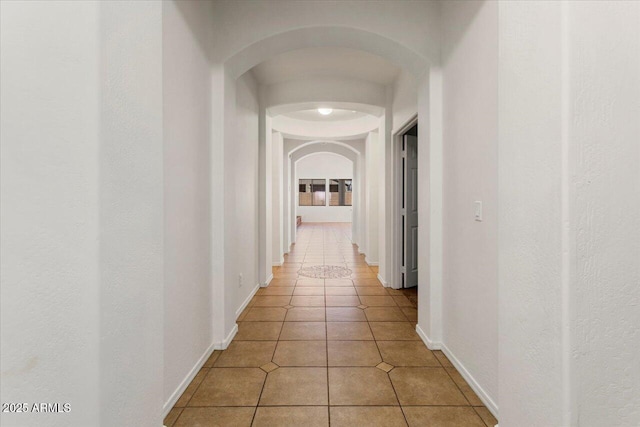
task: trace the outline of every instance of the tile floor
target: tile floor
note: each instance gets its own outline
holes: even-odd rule
[[[239,331],[227,350],[214,352],[178,401],[165,420],[166,427],[225,426],[386,426],[493,427],[497,422],[442,352],[428,350],[415,332],[417,317],[416,298],[406,297],[404,292],[384,288],[376,278],[377,269],[368,266],[349,240],[350,224],[303,224],[299,229],[297,243],[283,266],[274,269],[274,278],[267,288],[261,288],[238,320]],[[299,277],[298,269],[315,265],[332,265],[350,268],[352,274],[346,278],[326,279]]]

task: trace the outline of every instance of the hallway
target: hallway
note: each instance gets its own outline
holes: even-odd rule
[[[274,268],[274,278],[267,288],[261,288],[238,319],[239,331],[227,350],[214,352],[180,398],[165,420],[166,427],[191,426],[331,426],[462,426],[475,427],[493,426],[498,423],[442,353],[428,350],[414,330],[418,312],[401,291],[382,287],[376,276],[376,269],[369,267],[350,240],[350,224],[313,223],[300,225],[298,241],[281,268]],[[322,271],[321,266],[333,266]]]
[[[356,0],[124,0],[120,1],[0,0],[0,394],[3,404],[0,425],[25,427],[314,425],[459,426],[540,427],[640,426],[640,1]]]

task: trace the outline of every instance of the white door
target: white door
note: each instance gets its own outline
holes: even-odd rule
[[[403,272],[404,276],[403,285],[405,288],[410,287],[414,287],[418,285],[418,175],[418,142],[416,136],[408,135],[404,135],[403,140],[403,204],[402,208],[403,230]]]

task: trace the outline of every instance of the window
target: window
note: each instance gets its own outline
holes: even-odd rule
[[[312,206],[312,202],[311,189],[312,180],[299,179],[299,206]]]
[[[329,185],[330,197],[329,206],[352,206],[352,179],[331,179]]]
[[[299,179],[299,206],[326,206],[326,183],[324,179]]]
[[[326,182],[324,179],[320,180],[316,180],[314,179],[312,184],[313,200],[313,206],[326,206]]]

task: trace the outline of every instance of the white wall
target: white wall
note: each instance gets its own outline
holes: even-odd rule
[[[287,144],[283,139],[283,154],[282,158],[283,168],[283,180],[281,184],[284,192],[283,201],[283,208],[282,212],[283,216],[283,236],[284,252],[288,253],[291,247],[295,233],[293,217],[294,208],[293,203],[292,185],[293,167],[291,160],[291,155],[286,148]]]
[[[223,347],[226,340],[231,337],[236,318],[235,313],[235,297],[234,288],[226,286],[225,265],[226,260],[225,217],[226,213],[225,208],[226,201],[225,186],[227,178],[224,166],[226,162],[224,141],[235,140],[236,82],[225,72],[224,67],[218,64],[213,64],[211,70],[212,113],[211,118],[211,138],[209,158],[210,170],[209,180],[210,190],[210,230],[211,270],[210,274],[212,286],[212,307],[213,319],[212,323],[214,343]],[[225,203],[220,203],[220,197],[225,197]],[[224,115],[225,110],[230,113]]]
[[[384,115],[380,120],[380,125],[378,129],[378,143],[371,148],[378,151],[374,172],[377,176],[377,187],[378,219],[377,223],[378,231],[378,278],[385,287],[393,283],[388,279],[392,273],[392,267],[390,262],[392,258],[392,254],[389,248],[393,239],[392,230],[393,226],[392,215],[393,204],[392,199],[393,180],[391,175],[392,157],[392,142],[391,129],[393,120],[391,112],[392,92],[391,86],[388,90],[387,108]]]
[[[284,171],[283,170],[284,165],[283,158],[283,135],[279,132],[273,132],[272,137],[272,208],[273,212],[272,217],[272,246],[273,266],[280,266],[284,261],[283,256],[286,250],[283,244],[283,231],[284,227],[283,218],[283,201],[284,197],[283,178]]]
[[[273,249],[272,239],[273,213],[273,201],[272,190],[273,184],[272,173],[273,158],[272,141],[273,133],[272,120],[271,116],[267,114],[267,109],[264,103],[264,86],[258,86],[259,104],[258,131],[259,191],[259,246],[259,255],[258,268],[259,282],[261,286],[267,286],[273,277],[272,269],[273,267],[273,257],[272,253]]]
[[[365,142],[367,155],[365,159],[366,169],[366,181],[365,196],[366,204],[365,213],[366,217],[365,222],[366,235],[364,252],[366,253],[366,261],[371,264],[378,264],[378,196],[378,189],[379,181],[377,169],[379,154],[379,150],[378,145],[383,143],[379,141],[379,135],[376,131],[368,134]]]
[[[496,2],[445,2],[442,9],[443,17],[443,159],[443,210],[443,331],[442,340],[443,348],[454,357],[480,387],[491,401],[486,403],[494,409],[498,398],[498,375],[497,270],[498,231],[497,180],[498,161],[497,152],[497,83],[498,37],[497,28],[498,10]],[[483,222],[475,222],[473,206],[476,200],[483,201]]]
[[[520,5],[514,3],[501,4],[499,13],[500,49],[499,73],[500,77],[499,111],[500,119],[499,151],[500,237],[499,277],[500,351],[500,419],[503,425],[514,426],[527,422],[534,426],[567,425],[563,419],[564,404],[562,346],[562,187],[562,159],[561,112],[562,78],[560,68],[562,61],[561,2],[528,2]]]
[[[213,333],[210,319],[212,315],[211,300],[209,231],[210,227],[209,206],[210,195],[209,178],[209,160],[211,97],[211,79],[206,47],[207,38],[201,36],[210,30],[207,2],[163,2],[163,51],[164,179],[165,286],[164,291],[164,392],[165,411],[170,409],[211,351]]]
[[[442,343],[443,240],[443,126],[442,71],[439,66],[430,67],[429,74],[424,76],[419,83],[418,109],[420,113],[418,132],[419,149],[418,154],[420,183],[425,183],[419,187],[419,247],[418,252],[419,272],[418,317],[420,330],[433,343]]]
[[[500,425],[585,425],[638,425],[640,421],[640,367],[637,362],[640,341],[637,334],[639,289],[640,231],[637,220],[640,208],[639,149],[640,50],[639,41],[640,5],[636,2],[543,2],[507,3],[500,5],[500,315]]]
[[[301,159],[296,164],[296,173],[298,181],[301,179],[353,179],[353,162],[344,157],[329,153],[317,153]],[[352,206],[299,206],[298,199],[298,193],[296,190],[296,207],[297,215],[302,216],[302,222],[352,222]],[[327,186],[327,196],[326,200],[327,204],[329,195]]]
[[[163,215],[162,54],[162,5],[157,3],[133,3],[101,2],[101,90],[102,94],[100,172],[101,198],[100,204],[101,302],[101,395],[101,425],[156,426],[161,420],[163,379],[162,364],[163,338]]]
[[[98,425],[99,404],[99,371],[100,256],[98,247],[100,206],[99,169],[100,135],[99,45],[98,28],[100,17],[97,3],[64,3],[0,2],[0,59],[1,205],[1,286],[0,308],[2,375],[1,388],[2,402],[69,402],[73,411],[65,414],[19,414],[1,413],[0,424],[31,426],[75,426]]]
[[[259,283],[258,274],[258,165],[258,88],[252,74],[248,73],[237,79],[236,92],[236,99],[233,143],[227,143],[224,149],[225,155],[225,273],[227,290],[233,294],[232,306],[234,322],[242,307],[252,295]],[[243,285],[239,286],[239,274],[243,275]]]
[[[416,77],[405,70],[400,72],[393,85],[392,117],[393,131],[394,134],[405,125],[417,114],[418,100],[418,85]]]
[[[162,98],[162,5],[158,3],[93,3],[2,2],[2,10],[2,288],[2,399],[8,402],[69,402],[72,410],[65,414],[2,414],[2,425],[51,426],[124,425],[156,426],[162,423],[163,189]]]
[[[640,2],[571,2],[565,10],[568,15],[570,57],[565,59],[569,62],[570,91],[568,124],[575,181],[569,181],[575,215],[572,236],[575,240],[575,273],[572,299],[574,310],[571,355],[577,355],[574,360],[572,394],[576,396],[575,419],[582,425],[640,425],[640,336],[637,331],[640,324],[640,186]]]

